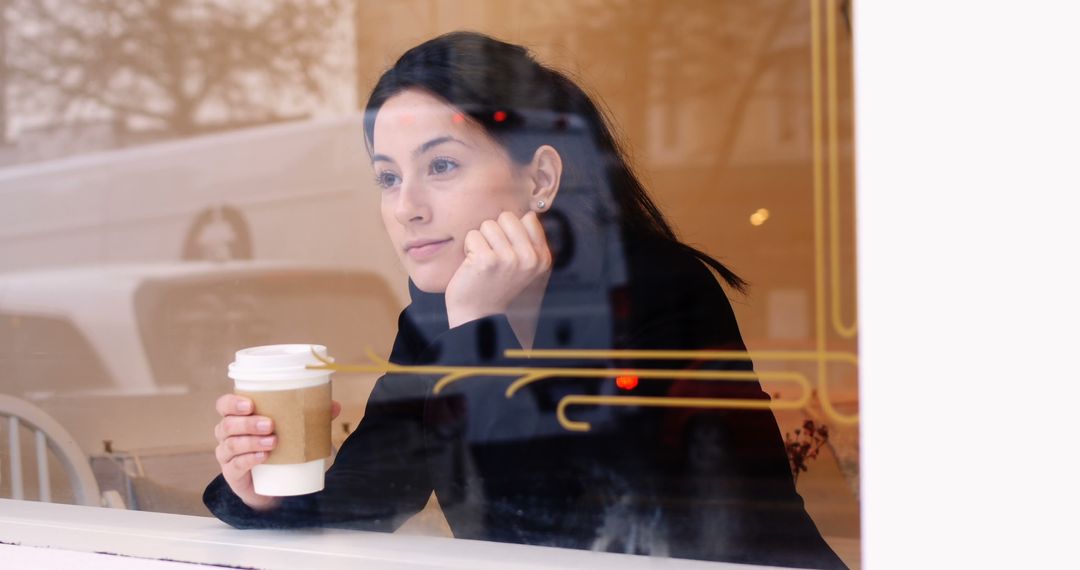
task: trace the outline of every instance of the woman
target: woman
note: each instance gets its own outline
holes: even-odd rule
[[[596,105],[568,78],[535,62],[525,49],[470,32],[440,36],[408,51],[380,78],[367,105],[365,133],[380,193],[383,222],[410,280],[411,303],[402,313],[390,360],[398,364],[484,367],[635,368],[701,367],[750,372],[751,362],[702,363],[621,359],[512,359],[506,349],[745,349],[730,304],[709,267],[740,292],[744,281],[708,255],[680,243],[631,170]],[[251,414],[251,402],[231,394],[219,398],[218,457],[223,473],[207,489],[203,499],[216,516],[239,528],[328,525],[389,531],[423,507],[433,490],[456,537],[716,560],[814,567],[844,567],[820,537],[796,493],[775,419],[768,410],[694,410],[622,405],[580,406],[567,411],[570,420],[589,423],[588,431],[570,431],[557,419],[557,406],[565,395],[711,397],[768,400],[756,381],[708,382],[672,379],[561,377],[530,383],[510,398],[505,393],[516,377],[470,377],[435,390],[436,376],[389,374],[377,381],[361,423],[342,446],[321,493],[278,500],[254,494],[249,471],[274,447],[270,421]]]

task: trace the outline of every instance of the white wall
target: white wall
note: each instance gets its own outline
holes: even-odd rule
[[[1080,338],[1080,222],[1080,5],[1074,2],[951,2],[946,1],[855,2],[858,225],[864,496],[864,555],[867,568],[1077,568],[1076,531],[1080,529],[1076,446],[1080,425],[1080,365],[1076,356]]]

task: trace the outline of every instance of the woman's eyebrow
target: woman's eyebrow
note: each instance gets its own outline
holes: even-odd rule
[[[449,142],[455,142],[467,147],[471,148],[471,145],[461,140],[449,135],[444,135],[432,139],[420,145],[412,151],[412,156],[415,158],[434,147]],[[396,163],[391,157],[381,154],[376,154],[372,156],[372,162],[385,161],[385,162]]]
[[[464,146],[469,147],[471,146],[461,140],[449,135],[444,135],[432,139],[418,146],[412,153],[413,157],[415,158],[434,147],[449,142],[456,142]]]

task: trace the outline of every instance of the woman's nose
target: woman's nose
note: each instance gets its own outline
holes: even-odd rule
[[[422,184],[403,181],[397,196],[397,203],[395,209],[395,217],[400,224],[422,223],[431,219],[430,206],[426,198],[426,190]]]

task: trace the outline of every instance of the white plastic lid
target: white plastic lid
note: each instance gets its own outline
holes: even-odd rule
[[[333,362],[333,358],[328,356],[326,346],[306,344],[280,344],[246,348],[235,352],[235,361],[229,365],[228,377],[235,380],[275,381],[317,377],[330,374],[329,370],[312,370],[305,368],[309,365],[320,365],[325,364],[313,355],[313,351],[326,361]]]

